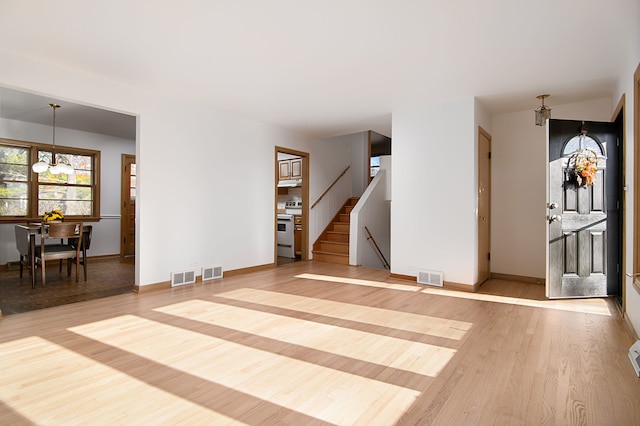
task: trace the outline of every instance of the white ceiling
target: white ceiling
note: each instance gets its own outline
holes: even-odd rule
[[[500,0],[308,0],[200,0],[166,1],[118,0],[91,2],[83,0],[3,0],[0,4],[0,37],[7,49],[169,95],[319,137],[369,130],[391,136],[391,112],[413,103],[429,103],[474,96],[493,114],[537,108],[537,94],[550,93],[549,106],[613,96],[617,79],[639,47],[640,2],[636,0],[548,0],[526,1]],[[130,137],[132,117],[108,112],[106,119],[93,108],[77,108],[64,104],[57,117],[61,127],[98,122],[99,133]],[[49,100],[4,89],[0,91],[0,116],[19,120],[51,122]],[[81,120],[71,117],[83,113]]]
[[[53,117],[53,111],[49,104],[53,103],[61,106],[56,111],[56,127],[61,127],[113,136],[135,140],[136,136],[136,117],[59,99],[16,90],[0,86],[0,116],[3,118],[46,125],[52,125]]]

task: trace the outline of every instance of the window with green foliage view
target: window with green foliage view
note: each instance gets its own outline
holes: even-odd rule
[[[24,141],[25,146],[10,145],[8,140],[0,140],[0,219],[5,220],[24,218],[38,218],[55,209],[61,211],[65,217],[96,217],[98,202],[97,198],[96,169],[99,159],[99,152],[74,148],[62,149],[56,148],[56,157],[64,156],[74,169],[74,174],[52,174],[49,170],[39,174],[31,172],[32,164],[42,158],[50,164],[52,153],[41,146],[30,146]]]
[[[28,212],[28,200],[29,186],[28,182],[29,172],[29,149],[16,147],[0,146],[0,216],[27,216]]]

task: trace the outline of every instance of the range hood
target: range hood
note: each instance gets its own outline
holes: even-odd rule
[[[277,187],[298,187],[302,186],[302,179],[291,179],[289,180],[279,180],[278,183]]]

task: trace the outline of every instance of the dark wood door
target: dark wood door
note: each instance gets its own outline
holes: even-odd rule
[[[611,283],[618,279],[619,240],[620,236],[618,231],[619,213],[618,133],[615,125],[610,123],[563,120],[549,120],[549,196],[547,208],[548,232],[549,236],[547,294],[549,298],[606,296]]]
[[[137,184],[136,159],[135,155],[122,154],[122,173],[121,180],[122,184],[121,225],[121,256],[128,256],[135,255],[135,246],[136,200]]]
[[[478,285],[489,279],[491,273],[490,260],[490,243],[491,203],[491,136],[480,127],[478,135],[478,231]]]

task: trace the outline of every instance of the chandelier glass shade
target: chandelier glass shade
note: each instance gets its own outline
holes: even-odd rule
[[[52,107],[53,112],[52,141],[52,151],[51,162],[47,156],[40,156],[39,161],[33,164],[32,169],[36,174],[44,173],[48,170],[50,173],[55,175],[64,173],[65,174],[70,175],[74,173],[74,169],[67,158],[62,155],[56,155],[55,140],[55,123],[56,109],[61,107],[59,105],[51,102],[48,106]]]

